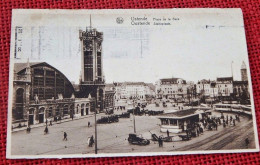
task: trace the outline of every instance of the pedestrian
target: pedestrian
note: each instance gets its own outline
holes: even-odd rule
[[[246,147],[248,148],[250,142],[249,141],[248,136],[245,140]]]
[[[169,138],[169,132],[167,128],[167,135]]]
[[[90,122],[88,120],[88,127],[90,127]]]
[[[67,134],[68,133],[64,132],[64,139],[62,139],[67,141]]]
[[[163,141],[161,137],[161,147],[163,147]]]
[[[94,142],[94,140],[93,135],[92,135],[89,142],[89,147],[92,147]]]
[[[162,142],[161,135],[158,139],[159,148],[160,147],[162,146]]]
[[[235,126],[235,120],[233,120],[233,126]]]
[[[52,120],[50,120],[50,126],[52,126]]]
[[[72,121],[74,117],[73,113],[71,117],[72,117]]]
[[[44,134],[48,134],[48,127],[46,125],[44,132]]]
[[[26,130],[27,133],[30,133],[30,126],[28,126]]]
[[[48,120],[46,118],[46,125],[47,127]]]

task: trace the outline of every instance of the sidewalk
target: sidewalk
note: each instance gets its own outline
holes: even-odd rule
[[[56,122],[55,123],[53,120],[52,125],[60,124],[66,122],[73,121],[73,120],[77,120],[87,118],[92,117],[95,115],[93,114],[89,114],[91,115],[82,116],[75,118],[71,119],[73,118],[64,119],[61,120]],[[46,126],[46,125],[45,121],[44,123],[35,124],[30,126],[32,128],[30,129],[35,128],[42,127]],[[27,127],[23,127],[19,128],[16,128],[11,131],[12,133],[15,132],[22,131],[27,129]],[[96,115],[102,114],[103,113],[100,113]],[[48,121],[48,125],[49,127],[49,123]]]

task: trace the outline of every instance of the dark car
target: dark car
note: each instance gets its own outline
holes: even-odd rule
[[[150,141],[147,139],[145,139],[136,135],[137,134],[129,134],[128,141],[129,143],[137,145],[146,145],[150,144]]]
[[[128,112],[124,112],[121,114],[117,115],[119,119],[120,118],[130,118],[130,113]]]

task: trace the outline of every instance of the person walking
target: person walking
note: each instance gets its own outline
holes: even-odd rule
[[[169,137],[169,130],[167,128],[167,137]]]
[[[47,134],[48,134],[48,127],[46,126],[44,131],[44,135]]]
[[[161,142],[162,144],[162,140],[160,136],[158,139],[158,142],[160,148],[162,146]]]
[[[161,147],[163,147],[163,141],[161,137]]]
[[[90,122],[88,120],[88,127],[90,127]]]
[[[52,120],[50,120],[50,125],[48,126],[52,126]]]
[[[68,133],[64,132],[64,136],[63,140],[66,140],[67,142],[67,134]]]
[[[26,130],[27,134],[28,132],[29,134],[31,129],[29,125]]]
[[[249,142],[250,144],[248,136],[245,140],[246,147],[248,148],[249,146]]]
[[[94,143],[94,139],[93,134],[90,139],[89,147],[92,147]]]

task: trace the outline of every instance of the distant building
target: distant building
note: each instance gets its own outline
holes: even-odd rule
[[[247,68],[244,61],[243,60],[241,67],[241,81],[248,81],[247,70]]]
[[[115,105],[115,92],[116,94],[115,89],[115,85],[113,84],[106,84],[105,87],[105,94],[104,105],[104,109],[113,109]]]
[[[206,97],[217,97],[218,95],[218,91],[219,93],[216,81],[212,81],[204,79],[199,81],[198,82],[196,85],[196,90],[197,94],[202,95],[204,95]]]
[[[247,71],[245,63],[243,62],[241,66],[241,81],[237,81],[233,80],[233,77],[220,77],[215,80],[217,81],[212,81],[203,79],[196,84],[196,91],[199,95],[212,98],[219,97],[220,99],[224,99],[224,100],[228,98],[234,100],[243,99],[241,100],[246,99],[250,97],[249,95],[248,82]]]
[[[187,90],[189,85],[186,82],[186,81],[180,78],[163,78],[165,79],[161,79],[157,82],[156,83],[156,96],[157,98],[161,98],[172,99],[180,97],[185,98],[187,97]]]
[[[229,97],[233,92],[233,77],[219,77],[218,79],[217,77],[216,84],[217,82],[218,96],[221,97]]]
[[[234,81],[233,84],[233,89],[234,97],[239,99],[241,103],[242,102],[246,103],[248,99],[248,103],[250,100],[250,91],[248,85],[247,66],[246,68],[246,66],[244,61],[243,60],[241,67],[241,81]]]
[[[146,97],[149,97],[154,96],[155,92],[154,92],[152,84],[149,84],[149,85],[143,82],[124,82],[122,83],[115,83],[115,89],[116,93],[115,94],[115,98],[116,100],[121,99],[131,99],[135,98],[142,99],[146,99]]]

